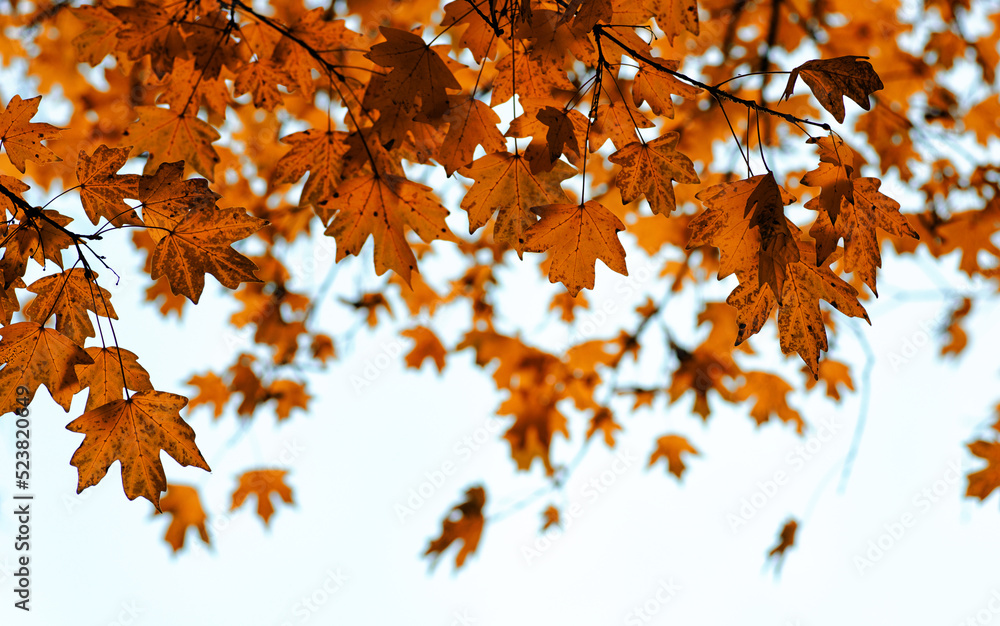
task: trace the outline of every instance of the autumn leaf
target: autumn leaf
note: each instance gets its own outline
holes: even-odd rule
[[[444,15],[442,26],[451,27],[453,31],[460,31],[457,40],[458,44],[468,49],[477,63],[482,63],[484,58],[493,58],[496,54],[498,46],[496,34],[491,25],[478,14],[475,9],[477,5],[467,0],[456,0],[443,6]]]
[[[844,96],[849,97],[866,111],[870,109],[869,95],[873,92],[883,89],[884,85],[865,56],[850,55],[824,60],[810,60],[794,69],[789,76],[782,98],[787,100],[792,94],[799,74],[824,108],[834,116],[838,123],[843,123],[845,118]]]
[[[96,148],[92,156],[88,156],[84,151],[80,151],[77,167],[78,190],[80,194],[82,206],[93,224],[97,224],[102,216],[115,226],[140,223],[134,208],[124,202],[125,198],[137,199],[139,195],[139,176],[132,174],[120,174],[116,173],[126,164],[132,147],[109,148],[103,145]]]
[[[781,564],[786,556],[786,551],[795,545],[795,540],[798,524],[795,519],[789,519],[784,525],[779,536],[778,543],[768,552],[768,559],[777,557],[778,561],[777,567],[780,571]]]
[[[801,180],[802,184],[821,188],[820,194],[805,204],[806,208],[827,212],[832,224],[837,222],[842,201],[853,203],[853,188],[851,181],[860,176],[860,168],[866,164],[865,159],[838,137],[832,134],[830,137],[808,138],[807,143],[819,145],[820,161],[817,168],[806,173]],[[823,252],[816,251],[820,261],[825,260],[837,245],[835,240],[832,247]]]
[[[698,193],[696,197],[706,206],[705,211],[692,220],[689,226],[692,232],[688,250],[703,245],[711,245],[720,249],[721,259],[718,275],[721,279],[735,272],[739,275],[755,271],[760,286],[767,284],[777,300],[781,301],[787,266],[799,260],[797,241],[798,228],[785,217],[783,207],[796,200],[776,183],[771,172],[744,180],[715,185]]]
[[[968,475],[967,497],[974,497],[984,500],[1000,485],[1000,442],[990,442],[981,440],[966,444],[972,454],[987,461],[988,466]]]
[[[550,505],[542,512],[543,524],[541,529],[543,532],[554,526],[558,527],[561,526],[559,510],[554,505]]]
[[[945,331],[949,338],[948,344],[943,345],[940,352],[942,356],[947,355],[959,355],[964,350],[968,343],[968,335],[962,327],[962,323],[970,313],[972,309],[972,300],[966,296],[961,302],[952,312],[949,318]]]
[[[214,408],[213,412],[216,419],[220,417],[230,397],[230,391],[228,386],[215,372],[209,372],[204,375],[193,375],[185,384],[196,387],[199,391],[190,401],[188,407],[190,411],[203,404],[211,404]]]
[[[462,545],[455,557],[455,565],[457,569],[463,566],[467,557],[476,552],[485,522],[482,510],[486,503],[486,493],[484,488],[480,486],[475,486],[468,489],[465,493],[465,501],[455,506],[450,515],[443,520],[441,535],[429,543],[424,555],[431,556],[431,568],[435,566],[439,558],[448,547],[457,541],[461,541]]]
[[[0,224],[0,234],[4,234],[3,240],[5,244],[4,256],[0,260],[0,269],[3,273],[5,290],[25,275],[28,259],[33,259],[44,268],[46,261],[53,261],[58,267],[63,268],[63,250],[73,246],[74,242],[64,227],[74,220],[53,210],[41,210],[41,216],[22,214],[22,218],[12,225]]]
[[[282,95],[278,88],[279,84],[287,84],[291,82],[284,79],[286,75],[282,66],[272,59],[266,59],[246,64],[236,77],[234,84],[234,93],[238,94],[251,93],[255,105],[269,111],[273,110],[282,103]]]
[[[118,43],[116,35],[125,26],[115,16],[104,8],[95,6],[67,7],[73,16],[85,23],[85,27],[71,42],[76,50],[79,59],[88,63],[92,66],[98,65],[107,56],[112,53]]]
[[[387,78],[388,82],[398,86],[395,97],[398,103],[400,98],[410,101],[415,96],[421,96],[421,112],[428,118],[440,117],[448,108],[448,89],[462,89],[440,54],[439,47],[430,48],[419,35],[381,25],[379,30],[386,39],[383,43],[374,45],[366,56],[372,61],[383,67],[392,68]]]
[[[220,196],[209,189],[207,180],[199,178],[183,179],[184,167],[183,162],[162,163],[153,174],[140,176],[138,182],[138,196],[143,223],[147,226],[147,232],[154,242],[159,242],[165,237],[193,210],[213,208]]]
[[[111,293],[97,285],[97,274],[91,270],[74,268],[65,272],[43,277],[30,285],[27,290],[38,295],[24,309],[25,316],[32,321],[44,324],[50,317],[55,316],[55,328],[76,345],[83,345],[87,338],[94,336],[95,332],[89,317],[88,311],[105,318],[119,319],[110,301]]]
[[[530,471],[535,459],[541,460],[547,475],[551,476],[556,472],[551,457],[551,446],[557,433],[568,439],[567,419],[557,407],[553,397],[541,397],[527,388],[518,387],[513,389],[509,398],[503,402],[497,410],[497,415],[511,415],[516,419],[503,436],[510,446],[511,456],[520,471]]]
[[[443,220],[449,213],[430,193],[431,188],[396,176],[365,174],[345,182],[338,187],[339,207],[338,212],[324,233],[337,239],[337,261],[348,255],[358,255],[370,235],[374,238],[376,274],[381,275],[390,269],[397,273],[409,284],[412,272],[416,270],[416,259],[405,236],[404,227],[408,226],[426,242],[453,237]]]
[[[853,204],[841,203],[841,218],[836,225],[837,232],[844,238],[844,262],[846,271],[856,273],[877,296],[876,274],[881,265],[880,243],[876,234],[876,229],[881,229],[896,237],[910,237],[918,240],[918,235],[899,211],[900,206],[898,202],[879,192],[881,181],[876,178],[857,178],[852,181],[853,193]]]
[[[674,403],[690,390],[695,396],[692,411],[706,421],[711,412],[708,402],[708,392],[714,389],[723,399],[729,399],[730,393],[726,383],[727,378],[732,379],[739,371],[739,367],[723,353],[717,353],[702,345],[689,352],[671,341],[671,348],[678,361],[678,365],[672,374],[670,385],[667,390],[670,404]]]
[[[591,418],[589,422],[586,434],[586,439],[589,439],[600,430],[603,434],[603,438],[605,443],[610,449],[616,446],[615,436],[616,432],[621,431],[623,427],[614,420],[614,416],[610,409],[603,407],[597,410]]]
[[[384,294],[380,293],[366,293],[354,300],[341,297],[339,301],[344,304],[349,306],[358,311],[364,312],[367,325],[373,328],[378,325],[380,311],[390,318],[395,318],[391,304]]]
[[[698,451],[691,445],[685,437],[671,434],[660,437],[656,443],[656,447],[650,457],[648,466],[652,467],[658,459],[662,458],[666,459],[668,466],[668,471],[680,479],[686,467],[682,454],[700,455]]]
[[[646,102],[655,114],[664,116],[673,120],[674,114],[674,108],[671,95],[675,94],[688,99],[693,99],[700,93],[699,89],[679,80],[671,74],[661,69],[656,65],[648,64],[640,67],[632,82],[632,94],[633,102],[637,108]],[[678,70],[679,62],[665,59],[656,59],[659,65],[669,69]]]
[[[183,161],[210,181],[214,180],[215,167],[220,159],[212,144],[220,138],[219,133],[210,125],[185,109],[179,113],[171,109],[152,106],[140,106],[135,109],[139,117],[128,129],[126,133],[130,140],[143,147],[151,155],[146,165],[146,171],[164,162]]]
[[[819,300],[823,298],[844,314],[853,317],[859,317],[869,321],[865,310],[858,301],[856,290],[835,274],[826,265],[817,266],[814,261],[814,254],[810,247],[800,243],[802,260],[790,265],[778,318],[779,339],[783,353],[797,352],[809,368],[814,377],[818,377],[818,365],[820,353],[829,349],[825,327],[819,307]]]
[[[821,381],[825,386],[827,396],[837,401],[841,400],[841,386],[846,387],[847,390],[854,391],[855,387],[848,366],[844,363],[830,359],[824,359],[819,363],[818,378],[814,378],[808,368],[804,366],[802,372],[809,374],[805,379],[806,389],[812,389]]]
[[[531,209],[542,218],[525,232],[524,250],[530,252],[549,252],[552,259],[549,271],[549,282],[562,282],[573,297],[583,288],[593,289],[595,279],[595,262],[599,258],[612,270],[623,275],[628,275],[625,263],[625,251],[616,234],[625,229],[624,223],[597,201],[589,200],[582,204],[554,204],[535,207]]]
[[[293,409],[307,410],[309,401],[312,397],[306,392],[304,383],[285,379],[271,381],[267,388],[267,396],[277,401],[276,416],[279,421],[289,418]]]
[[[206,525],[207,516],[202,506],[197,489],[191,486],[168,483],[166,493],[160,500],[160,509],[163,513],[171,515],[171,521],[166,531],[164,538],[171,546],[175,553],[183,548],[188,528],[196,528],[203,543],[207,545],[211,544]]]
[[[751,398],[755,398],[750,414],[759,426],[770,419],[772,415],[778,417],[781,421],[795,424],[797,433],[802,434],[805,424],[799,412],[788,405],[788,395],[793,392],[793,388],[782,378],[774,374],[758,371],[749,371],[744,373],[744,383],[733,394],[732,399],[737,402],[742,402]]]
[[[119,348],[110,348],[89,347],[85,351],[92,360],[93,364],[77,365],[76,369],[81,388],[89,390],[85,411],[90,411],[116,400],[122,399],[125,390],[146,391],[153,389],[148,373],[138,362],[138,357],[130,351]]]
[[[578,159],[581,155],[582,147],[585,142],[585,137],[577,137],[577,125],[568,113],[561,109],[550,106],[546,106],[537,112],[535,118],[546,127],[545,140],[548,147],[548,159],[550,163],[555,162],[563,153],[573,153]],[[579,115],[576,111],[569,112]]]
[[[476,181],[462,200],[461,207],[469,213],[470,234],[484,226],[496,212],[493,234],[495,242],[508,244],[521,254],[526,230],[537,222],[537,216],[531,211],[533,207],[564,202],[569,200],[560,185],[561,181],[574,175],[575,171],[568,165],[560,161],[549,171],[535,174],[522,156],[503,152],[484,156],[468,166],[458,170],[461,175]]]
[[[189,425],[180,418],[179,410],[187,404],[187,398],[174,394],[151,390],[136,392],[127,400],[115,400],[85,413],[65,426],[70,431],[84,434],[85,438],[70,460],[71,465],[77,467],[79,475],[77,493],[100,482],[114,462],[120,461],[124,491],[130,501],[140,496],[146,498],[160,511],[160,494],[168,488],[160,457],[161,451],[166,451],[181,466],[195,466],[210,472],[209,467],[195,443],[195,434]]]
[[[192,302],[197,303],[203,290],[205,274],[210,273],[228,288],[234,289],[242,282],[259,282],[253,272],[257,267],[247,258],[233,249],[230,244],[251,235],[265,225],[267,221],[248,215],[243,208],[213,209],[203,208],[192,211],[185,216],[158,242],[152,257],[151,278],[166,277],[174,294],[187,296]]]
[[[37,112],[41,96],[22,100],[19,95],[14,95],[0,115],[0,144],[6,152],[11,162],[21,173],[25,173],[25,161],[30,160],[40,163],[60,161],[60,158],[40,142],[56,137],[61,129],[47,123],[29,122]]]
[[[674,181],[691,184],[700,182],[691,160],[675,149],[680,136],[675,132],[669,132],[650,142],[634,142],[619,150],[608,157],[609,161],[621,165],[622,169],[615,178],[623,203],[629,203],[644,194],[654,214],[668,215],[677,207],[672,184]]]
[[[281,141],[292,147],[277,163],[274,170],[273,183],[295,183],[308,171],[309,175],[302,189],[299,202],[300,206],[312,206],[320,217],[324,224],[328,224],[336,209],[328,204],[336,198],[336,191],[343,167],[343,159],[349,148],[346,142],[347,133],[339,131],[322,131],[315,128],[282,137]]]
[[[74,367],[93,363],[91,357],[74,342],[53,328],[43,328],[38,322],[26,321],[4,326],[0,330],[0,362],[6,364],[0,371],[0,408],[8,412],[19,406],[15,403],[18,396],[26,396],[30,403],[39,386],[44,384],[55,402],[68,413],[73,396],[81,387]],[[27,394],[16,393],[21,386],[27,389]]]
[[[657,25],[665,34],[671,45],[676,37],[686,30],[696,36],[700,33],[700,26],[698,12],[698,5],[696,0],[644,0],[644,4],[648,10],[652,12],[656,19]]]
[[[403,331],[399,334],[414,340],[415,344],[405,359],[408,368],[420,369],[425,359],[432,359],[439,373],[443,371],[445,364],[446,350],[434,332],[425,326],[419,326]]]
[[[284,481],[289,470],[267,469],[256,470],[248,471],[240,475],[238,486],[232,495],[231,511],[241,507],[249,495],[254,494],[257,500],[257,514],[267,526],[271,517],[275,511],[271,498],[276,493],[285,504],[294,504],[292,489]]]
[[[471,163],[477,146],[482,146],[487,155],[505,150],[506,142],[497,127],[501,118],[488,106],[483,102],[473,98],[462,100],[445,114],[443,119],[449,123],[448,132],[439,150],[437,159],[445,168],[446,175],[450,176],[458,169]]]

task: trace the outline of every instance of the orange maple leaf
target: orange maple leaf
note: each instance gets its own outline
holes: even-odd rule
[[[877,297],[876,272],[881,266],[880,243],[875,229],[881,229],[897,237],[910,237],[919,240],[919,235],[909,224],[906,217],[899,212],[900,204],[878,191],[882,181],[876,178],[856,178],[851,181],[851,202],[846,196],[841,199],[839,220],[829,228],[821,213],[810,233],[817,239],[817,250],[830,250],[830,232],[835,232],[832,247],[836,247],[836,240],[841,236],[844,240],[844,269],[859,276]],[[817,255],[817,261],[823,261]]]
[[[308,171],[309,175],[302,189],[299,202],[300,206],[311,205],[324,223],[328,224],[336,209],[328,205],[336,196],[336,190],[342,172],[344,157],[350,146],[345,142],[349,134],[341,131],[310,129],[283,137],[281,141],[291,146],[289,152],[282,156],[275,166],[272,182],[276,184],[285,183],[295,183]]]
[[[209,372],[204,375],[193,375],[185,384],[199,388],[197,394],[190,401],[188,407],[189,411],[203,404],[211,404],[214,408],[214,418],[218,418],[222,415],[224,408],[231,396],[230,389],[223,379],[213,372]]]
[[[561,203],[570,200],[559,184],[575,174],[575,170],[565,162],[557,161],[551,170],[535,174],[522,155],[504,152],[487,155],[459,170],[460,174],[476,181],[461,202],[461,208],[469,212],[470,234],[485,225],[496,211],[497,215],[493,230],[494,242],[508,244],[522,255],[525,232],[539,219],[531,210],[535,206]]]
[[[689,390],[696,396],[691,410],[706,420],[711,413],[708,401],[708,392],[714,389],[722,398],[728,400],[731,394],[723,379],[734,377],[739,371],[739,366],[724,353],[719,353],[704,345],[698,346],[691,353],[671,341],[671,347],[678,360],[678,366],[671,376],[671,383],[668,389],[669,403],[674,403]]]
[[[202,178],[183,179],[184,162],[162,163],[153,174],[139,176],[137,198],[140,202],[143,223],[147,226],[147,232],[154,242],[159,242],[192,210],[213,208],[220,196],[209,189],[207,180]]]
[[[967,497],[976,497],[984,501],[1000,484],[1000,442],[990,442],[981,440],[966,444],[972,454],[987,461],[987,467],[968,475]]]
[[[5,244],[3,257],[0,263],[4,276],[4,287],[9,288],[12,283],[25,275],[28,258],[33,259],[44,268],[47,260],[53,261],[58,267],[63,268],[62,251],[74,245],[74,241],[63,227],[74,220],[53,210],[46,209],[41,212],[44,217],[40,219],[24,212],[16,225],[0,224],[0,234]]]
[[[487,496],[483,487],[479,486],[470,487],[465,493],[466,500],[453,508],[451,514],[442,521],[442,531],[439,537],[430,542],[424,554],[432,557],[431,567],[433,568],[444,551],[455,541],[462,540],[462,546],[455,556],[455,563],[456,569],[462,567],[467,557],[476,551],[483,529],[485,521],[482,510],[486,503]],[[457,511],[458,519],[453,519]]]
[[[504,151],[506,146],[504,138],[497,127],[501,120],[499,116],[485,103],[474,98],[465,98],[450,109],[443,118],[449,125],[447,134],[438,151],[436,159],[445,167],[446,174],[450,176],[458,169],[472,162],[476,148],[481,145],[487,154]]]
[[[376,272],[379,276],[391,268],[409,284],[412,272],[416,270],[416,259],[405,237],[404,226],[409,226],[425,241],[453,238],[444,221],[449,212],[431,194],[431,188],[397,176],[366,173],[341,183],[336,194],[339,199],[338,212],[324,233],[337,241],[337,262],[349,255],[358,255],[370,235],[374,238],[374,260]]]
[[[27,321],[8,325],[0,328],[0,363],[6,364],[0,372],[0,410],[7,412],[17,407],[16,397],[26,395],[30,403],[39,385],[45,385],[53,399],[68,412],[73,395],[81,388],[74,367],[92,363],[92,359],[82,348],[55,329],[44,328],[36,322]],[[27,387],[27,394],[16,393],[19,387]]]
[[[966,296],[957,307],[952,311],[944,331],[949,336],[949,342],[941,347],[941,355],[959,355],[966,347],[968,343],[968,336],[961,325],[963,320],[970,314],[972,307],[972,300]]]
[[[85,23],[85,27],[71,42],[77,53],[77,57],[93,66],[99,65],[105,57],[113,52],[118,43],[116,35],[125,26],[116,17],[105,8],[93,6],[66,7],[74,17]]]
[[[825,385],[826,395],[837,401],[841,399],[840,385],[851,391],[855,389],[848,366],[844,363],[829,359],[825,359],[819,363],[818,378],[813,378],[810,371],[804,366],[802,371],[811,375],[805,378],[806,389],[812,389],[821,381]]]
[[[787,100],[792,94],[796,80],[800,74],[822,106],[840,123],[844,123],[845,115],[844,96],[849,97],[865,110],[870,110],[869,95],[873,92],[883,89],[884,85],[865,56],[850,55],[829,59],[808,61],[792,70],[786,85],[782,98]]]
[[[637,108],[644,102],[648,104],[654,113],[671,119],[675,116],[671,95],[675,94],[690,99],[697,97],[701,90],[680,80],[668,73],[651,64],[644,64],[636,74],[632,83],[632,94],[633,102]],[[663,59],[654,59],[658,65],[674,70],[678,69],[679,65],[678,61]]]
[[[656,446],[649,459],[648,466],[653,466],[658,459],[663,458],[667,460],[668,466],[668,471],[680,479],[686,467],[682,454],[688,454],[699,455],[699,453],[684,436],[670,434],[658,438]]]
[[[365,56],[382,67],[392,67],[386,81],[395,87],[392,93],[386,95],[396,103],[412,102],[415,95],[420,97],[422,114],[428,118],[438,118],[448,110],[448,89],[459,90],[461,86],[442,57],[441,46],[430,47],[419,35],[382,25],[379,29],[386,41],[373,46]]]
[[[297,381],[285,379],[280,379],[271,382],[267,388],[267,396],[271,399],[275,400],[277,405],[275,411],[278,421],[289,418],[292,410],[296,408],[304,411],[308,409],[308,403],[311,397],[306,391],[305,385]]]
[[[172,546],[174,552],[179,551],[185,545],[185,539],[188,528],[192,527],[196,528],[203,543],[210,545],[210,540],[206,525],[207,516],[202,506],[197,489],[190,486],[175,484],[168,484],[166,494],[160,499],[160,508],[162,513],[171,514],[171,521],[165,533],[164,539]]]
[[[588,441],[599,429],[603,434],[604,443],[610,448],[614,448],[615,444],[615,433],[622,430],[621,425],[614,420],[614,416],[610,409],[602,407],[596,410],[589,422],[587,431],[585,436]]]
[[[257,501],[257,513],[263,520],[265,525],[269,525],[269,521],[275,510],[271,500],[272,493],[277,494],[284,503],[293,504],[293,493],[291,489],[285,482],[285,477],[289,470],[268,469],[245,471],[239,478],[239,485],[232,495],[231,511],[241,507],[250,494],[255,494]]]
[[[472,54],[476,62],[481,64],[484,58],[492,58],[496,55],[498,38],[492,26],[476,12],[477,4],[468,0],[456,0],[443,6],[444,14],[441,26],[450,27],[452,32],[462,31],[460,35],[454,36],[457,44],[468,49]]]
[[[215,166],[220,160],[212,144],[221,137],[212,125],[196,117],[195,113],[186,108],[179,112],[171,109],[152,106],[139,106],[134,108],[140,117],[123,133],[151,155],[145,166],[147,172],[155,166],[164,162],[183,161],[213,182]]]
[[[842,201],[846,198],[847,202],[853,202],[853,188],[850,181],[860,176],[860,168],[866,164],[865,159],[838,137],[833,135],[828,137],[808,138],[807,143],[819,145],[820,162],[817,168],[806,173],[801,180],[802,184],[821,188],[820,194],[808,202],[803,206],[815,210],[826,211],[832,223],[836,223],[838,218]],[[822,248],[817,244],[817,255],[820,261],[825,260],[837,245],[835,239],[832,248]]]
[[[166,478],[160,458],[161,451],[165,451],[182,466],[195,466],[210,472],[209,467],[195,443],[195,432],[179,415],[179,410],[188,403],[184,396],[152,390],[136,392],[127,400],[115,400],[85,413],[65,426],[70,431],[84,434],[85,438],[69,462],[78,469],[79,476],[77,493],[100,482],[114,462],[120,461],[123,487],[129,501],[141,496],[147,498],[160,512],[160,495],[167,487]]]
[[[509,398],[503,402],[497,411],[497,415],[512,415],[516,420],[504,434],[504,439],[510,444],[511,456],[520,471],[529,471],[536,458],[541,460],[547,475],[552,476],[555,470],[550,454],[554,436],[559,434],[568,439],[567,418],[558,410],[555,397],[542,397],[538,391],[532,388],[519,386],[512,390]]]
[[[166,277],[174,294],[187,296],[192,302],[197,303],[204,288],[204,275],[211,272],[226,288],[234,289],[242,282],[261,282],[253,273],[257,268],[255,264],[232,248],[231,244],[252,234],[268,223],[264,220],[247,214],[244,208],[202,208],[189,212],[159,240],[152,256],[151,278]]]
[[[40,142],[55,137],[62,130],[48,123],[34,123],[29,121],[37,112],[41,96],[22,100],[19,95],[14,95],[0,115],[0,143],[6,152],[11,162],[21,173],[25,173],[25,160],[43,163],[62,160]]]
[[[626,228],[615,215],[597,201],[589,200],[582,204],[553,204],[536,207],[531,209],[542,218],[525,232],[524,250],[530,252],[550,252],[551,260],[549,271],[549,282],[562,282],[574,297],[583,288],[593,289],[595,280],[595,264],[598,257],[613,271],[626,276],[625,251],[616,234]]]
[[[745,380],[744,384],[733,393],[732,400],[736,402],[742,402],[751,398],[755,398],[750,414],[759,426],[770,419],[772,415],[776,415],[781,421],[794,423],[799,434],[803,432],[805,424],[799,412],[788,405],[788,394],[795,390],[782,378],[774,374],[758,371],[750,371],[743,374]]]
[[[418,326],[410,329],[404,330],[399,334],[414,340],[415,344],[405,358],[408,368],[420,369],[425,359],[432,359],[439,372],[442,372],[445,366],[446,349],[432,330],[424,326]]]
[[[616,176],[615,181],[620,191],[623,204],[631,202],[643,194],[654,214],[668,215],[677,207],[673,189],[673,181],[691,184],[700,183],[691,160],[675,149],[680,135],[675,132],[669,132],[654,140],[647,142],[633,142],[609,156],[608,160],[621,166],[621,170]]]
[[[83,345],[86,339],[94,336],[95,332],[87,311],[91,311],[100,316],[113,319],[119,319],[110,302],[111,293],[96,284],[97,274],[90,269],[74,268],[67,271],[43,277],[30,285],[27,290],[38,295],[24,308],[24,315],[30,320],[44,324],[51,316],[55,315],[55,328],[77,345]]]
[[[674,38],[682,33],[684,29],[696,36],[700,33],[700,29],[697,0],[645,0],[644,4],[648,11],[652,12],[658,26],[663,31],[672,46]]]
[[[94,360],[92,364],[75,366],[81,387],[90,391],[84,411],[89,411],[116,400],[122,399],[124,390],[145,391],[153,389],[148,373],[138,362],[135,354],[127,350],[119,348],[88,347],[85,352]]]
[[[826,265],[816,265],[814,249],[807,244],[799,241],[801,260],[788,265],[778,317],[779,342],[784,353],[797,352],[817,379],[820,353],[829,350],[826,331],[819,305],[820,298],[826,300],[845,315],[862,318],[869,321],[865,310],[858,300],[857,290],[831,271]],[[741,310],[740,320],[753,319],[753,327],[759,328],[770,313],[769,300],[758,293],[764,288],[750,280],[739,284],[727,301],[735,306],[754,307],[752,312]],[[741,327],[740,338],[749,336]]]
[[[745,275],[755,271],[759,285],[767,284],[780,303],[783,291],[782,287],[788,265],[799,260],[799,254],[796,242],[799,229],[784,216],[783,206],[796,200],[775,182],[772,172],[743,180],[715,185],[699,192],[696,196],[706,207],[705,211],[692,220],[689,226],[692,232],[687,248],[692,249],[701,245],[711,245],[720,249],[721,259],[717,278],[721,279],[735,272],[743,283]]]
[[[102,216],[115,226],[140,223],[134,208],[124,202],[124,198],[139,198],[138,191],[139,176],[132,174],[121,174],[117,173],[129,158],[131,147],[110,148],[103,145],[96,148],[92,156],[88,156],[85,151],[80,151],[77,167],[78,189],[83,207],[91,222],[96,225]]]

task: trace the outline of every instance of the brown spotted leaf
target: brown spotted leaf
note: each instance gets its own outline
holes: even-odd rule
[[[210,472],[209,467],[195,443],[195,433],[178,413],[188,403],[185,397],[170,393],[148,390],[135,393],[127,400],[115,400],[85,413],[65,427],[70,431],[84,434],[85,438],[69,462],[78,469],[79,476],[77,494],[101,481],[112,464],[118,460],[121,464],[122,482],[126,496],[131,500],[140,496],[146,498],[160,511],[160,495],[167,487],[165,474],[160,459],[160,451],[165,451],[181,465],[198,467]]]
[[[796,80],[800,74],[819,102],[840,123],[844,123],[845,115],[844,96],[849,97],[865,110],[870,110],[869,95],[875,91],[881,90],[884,86],[867,57],[850,55],[824,60],[810,60],[794,69],[789,76],[782,99],[788,99],[792,94]]]
[[[253,273],[257,268],[255,264],[232,248],[231,244],[252,234],[265,225],[266,221],[247,214],[243,208],[211,209],[205,208],[192,211],[176,224],[157,244],[152,256],[151,278],[166,277],[174,294],[184,295],[197,304],[204,287],[205,274],[211,273],[226,287],[234,289],[242,282],[261,282]]]

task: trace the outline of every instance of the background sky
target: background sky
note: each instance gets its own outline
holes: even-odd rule
[[[32,402],[32,612],[13,610],[14,524],[11,501],[14,420],[0,418],[0,624],[176,625],[181,624],[409,624],[498,626],[508,624],[695,624],[836,625],[847,622],[909,624],[1000,624],[1000,519],[996,494],[983,504],[965,498],[966,473],[983,465],[967,453],[965,443],[989,435],[997,401],[998,303],[995,284],[970,281],[956,271],[957,259],[897,258],[886,252],[879,279],[880,299],[865,302],[873,326],[835,314],[832,357],[852,364],[856,390],[836,405],[816,391],[794,393],[792,402],[810,426],[804,437],[777,422],[756,427],[745,406],[731,407],[710,399],[714,413],[707,423],[690,414],[691,398],[632,413],[622,398],[613,405],[626,428],[611,451],[597,438],[580,454],[584,423],[570,419],[571,437],[553,444],[553,459],[575,465],[561,489],[550,489],[539,465],[517,473],[494,414],[503,397],[467,351],[450,357],[445,372],[403,370],[402,357],[411,345],[394,331],[414,323],[397,307],[395,324],[370,332],[336,298],[351,298],[377,284],[368,255],[345,261],[317,318],[339,341],[340,361],[310,377],[311,409],[279,424],[268,410],[241,424],[231,411],[215,422],[209,410],[183,411],[213,472],[181,467],[162,454],[169,482],[198,486],[209,517],[211,549],[189,531],[186,549],[175,555],[162,538],[169,516],[156,517],[149,502],[124,498],[117,464],[101,483],[76,496],[76,470],[67,462],[83,438],[64,427],[84,410],[82,393],[67,415],[41,391]],[[121,320],[115,327],[120,345],[136,353],[158,390],[191,395],[190,375],[224,367],[246,346],[244,337],[226,325],[235,304],[211,278],[200,305],[188,306],[182,323],[141,300],[147,282],[124,244],[113,265],[122,278],[117,286],[103,280]],[[562,329],[546,306],[561,286],[547,284],[531,261],[501,270],[508,291],[500,295],[498,330],[524,329],[525,339],[558,353],[573,330]],[[487,486],[486,527],[477,553],[456,574],[452,547],[432,570],[421,554],[469,485]],[[256,467],[287,467],[296,505],[279,505],[268,529],[254,513],[253,502],[232,513],[226,504],[241,471]],[[702,302],[723,299],[734,283],[712,281],[671,300],[661,318],[682,345],[694,347],[705,333],[690,326]],[[650,275],[628,234],[630,279],[598,267],[598,287],[589,297],[594,311],[627,289],[637,303],[663,289]],[[679,483],[661,464],[646,467],[655,440],[667,431],[685,435],[700,450]],[[940,358],[942,322],[963,294],[977,297],[967,324],[971,343],[960,358]],[[332,243],[316,238],[291,265],[297,286],[316,289],[327,276]],[[773,318],[753,343],[763,367],[801,385],[800,360],[779,355]],[[661,382],[666,337],[653,331],[643,361],[623,371],[624,380]],[[790,515],[799,520],[798,537],[779,574],[765,556]],[[396,513],[422,484],[449,462],[456,467],[405,520]],[[433,322],[446,345],[457,343],[468,321],[456,312]],[[882,191],[903,203],[903,212],[921,209],[913,192],[888,177]],[[595,334],[609,338],[636,318],[624,304]],[[561,507],[564,528],[540,534],[541,511],[551,503]],[[427,277],[451,276],[447,252],[420,265]],[[362,390],[351,382],[387,355],[393,357]],[[853,471],[845,482],[844,464],[860,431]],[[455,447],[487,435],[489,440],[470,455]],[[446,205],[456,208],[458,189],[445,191]],[[38,116],[58,123],[58,107]],[[779,472],[789,480],[771,486]]]

